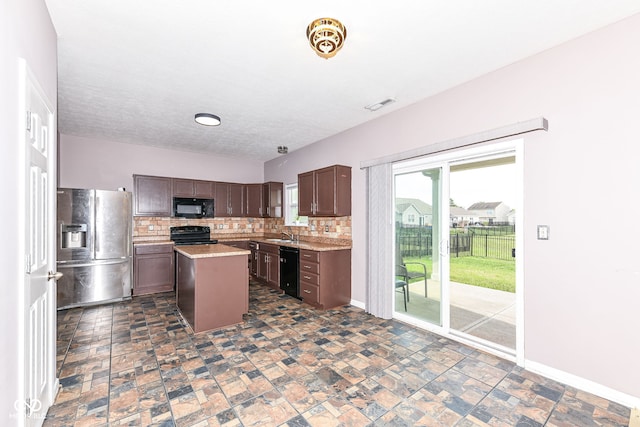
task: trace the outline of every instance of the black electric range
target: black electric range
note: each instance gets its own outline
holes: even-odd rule
[[[177,226],[175,227],[170,227],[170,238],[176,246],[183,245],[217,244],[218,240],[210,238],[210,227],[206,226]]]

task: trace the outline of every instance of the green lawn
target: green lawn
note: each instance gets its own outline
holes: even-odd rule
[[[511,292],[515,292],[515,262],[479,257],[452,257],[450,260],[450,280],[456,282],[477,286]],[[430,258],[405,257],[404,262],[421,262],[426,265],[429,275],[432,271],[431,262]],[[419,271],[419,267],[408,265],[409,271]]]

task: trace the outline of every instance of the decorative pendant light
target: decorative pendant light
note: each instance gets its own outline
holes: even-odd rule
[[[315,20],[309,24],[306,33],[311,46],[318,55],[326,59],[333,57],[342,47],[347,35],[346,27],[338,20],[331,18],[321,18]]]

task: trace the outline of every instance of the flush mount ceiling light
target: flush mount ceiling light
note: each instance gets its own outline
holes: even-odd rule
[[[306,33],[311,46],[318,55],[326,59],[333,57],[342,47],[347,35],[346,27],[338,20],[331,18],[321,18],[315,20],[309,24]]]
[[[372,112],[376,111],[382,108],[387,105],[395,102],[395,99],[389,98],[382,101],[363,107],[366,109],[371,111]]]
[[[288,147],[286,146],[278,146],[277,149],[278,153],[281,154],[287,154],[288,152]]]
[[[196,114],[195,115],[195,121],[199,124],[207,126],[217,126],[221,124],[221,119],[217,116],[212,114],[206,113],[198,113]]]

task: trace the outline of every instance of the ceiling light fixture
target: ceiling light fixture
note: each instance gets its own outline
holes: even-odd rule
[[[369,110],[372,112],[376,111],[387,105],[395,102],[395,99],[389,98],[382,101],[364,107],[364,108]]]
[[[346,27],[338,20],[331,18],[319,18],[310,23],[307,28],[306,34],[311,46],[318,55],[326,59],[333,57],[342,47],[347,35]]]
[[[207,126],[217,126],[221,124],[221,120],[218,116],[208,113],[199,113],[195,114],[195,121],[199,124]]]
[[[286,146],[278,146],[277,149],[278,153],[281,154],[287,154],[288,152],[288,147]]]

